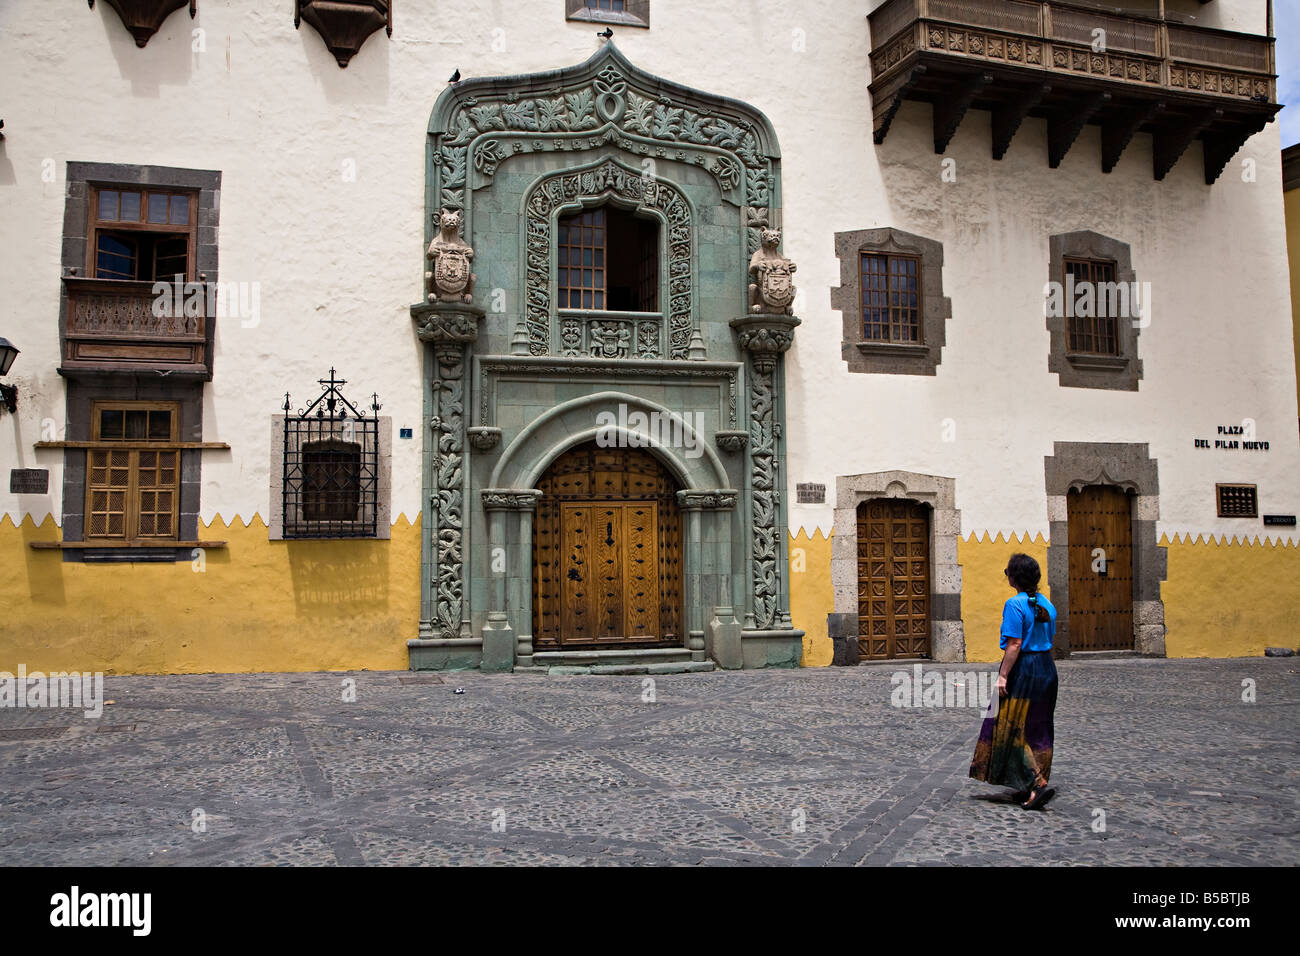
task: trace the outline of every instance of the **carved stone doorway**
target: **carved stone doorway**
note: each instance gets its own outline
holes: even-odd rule
[[[557,457],[540,480],[533,544],[533,633],[535,650],[594,649],[634,646],[682,646],[682,520],[677,498],[678,485],[668,470],[651,454],[634,448],[603,448],[589,441]]]

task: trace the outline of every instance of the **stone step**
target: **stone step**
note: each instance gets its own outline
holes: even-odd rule
[[[645,666],[662,663],[691,663],[691,650],[681,647],[667,648],[634,648],[607,650],[544,651],[533,653],[533,665],[540,667],[584,667],[622,665]]]
[[[643,675],[652,676],[682,673],[711,672],[715,669],[712,661],[695,662],[688,661],[668,661],[656,663],[577,665],[556,665],[548,668],[547,672],[549,676],[602,675],[610,676],[625,675]]]

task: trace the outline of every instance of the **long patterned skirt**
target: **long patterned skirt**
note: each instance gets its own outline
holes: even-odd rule
[[[1007,696],[1000,699],[996,716],[984,718],[969,772],[971,778],[1025,792],[1035,786],[1037,771],[1045,781],[1049,778],[1053,751],[1054,716],[1058,687],[1058,677],[1051,651],[1020,652],[1007,680]]]

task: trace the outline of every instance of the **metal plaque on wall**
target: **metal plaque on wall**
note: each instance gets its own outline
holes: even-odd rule
[[[48,469],[24,469],[16,468],[10,470],[10,494],[44,494],[48,492],[48,485],[49,473]]]

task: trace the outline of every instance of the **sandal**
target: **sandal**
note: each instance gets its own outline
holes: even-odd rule
[[[1044,786],[1033,791],[1033,797],[1028,801],[1021,804],[1022,808],[1026,810],[1038,810],[1044,808],[1054,795],[1056,791],[1052,788]]]

